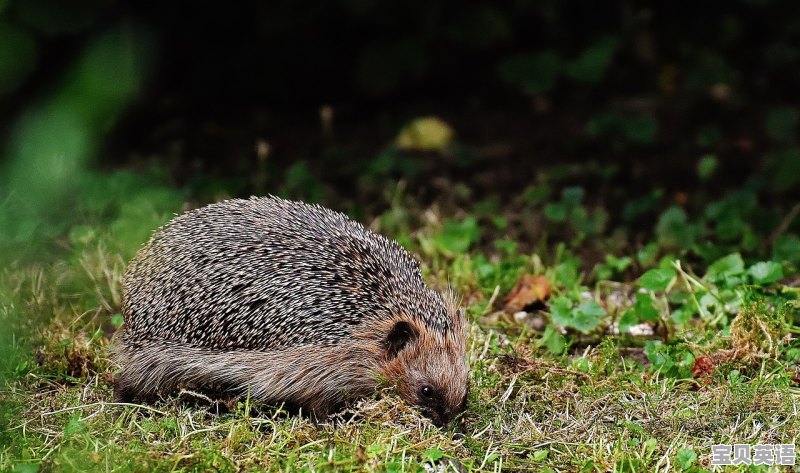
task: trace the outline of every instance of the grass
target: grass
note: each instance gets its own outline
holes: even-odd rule
[[[576,188],[534,203],[531,210],[558,232],[562,244],[536,243],[532,251],[520,250],[516,241],[501,235],[526,215],[509,214],[486,201],[456,218],[443,218],[434,210],[424,211],[407,199],[392,195],[388,210],[371,223],[375,229],[396,238],[420,255],[428,281],[437,286],[451,285],[462,295],[470,320],[468,351],[471,380],[468,411],[462,420],[448,429],[437,429],[390,392],[379,393],[320,426],[274,407],[256,405],[247,399],[221,406],[187,391],[150,406],[112,403],[113,366],[106,356],[111,334],[120,323],[120,283],[126,262],[149,232],[183,205],[182,195],[117,174],[105,184],[117,188],[118,202],[108,198],[113,209],[85,210],[41,251],[15,253],[0,274],[0,315],[3,325],[2,367],[6,377],[0,396],[0,470],[5,471],[424,471],[708,471],[712,444],[799,443],[797,378],[798,346],[796,263],[792,245],[785,243],[778,255],[768,247],[749,251],[741,243],[720,242],[715,232],[724,209],[701,221],[672,206],[657,217],[651,242],[626,251],[611,250],[619,233],[603,228],[604,211],[586,207]],[[524,274],[541,275],[551,286],[530,300],[521,301],[524,311],[505,312],[503,301]],[[788,223],[772,241],[794,241]],[[587,265],[587,249],[602,247]],[[770,235],[742,227],[738,234]],[[747,226],[747,218],[725,217]],[[747,467],[747,471],[768,471],[767,467]]]

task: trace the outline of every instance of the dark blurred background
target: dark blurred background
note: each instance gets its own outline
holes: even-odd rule
[[[154,183],[182,192],[181,198],[203,202],[230,196],[270,193],[323,202],[358,215],[375,216],[387,208],[397,181],[416,203],[455,209],[492,199],[520,206],[572,198],[563,188],[580,188],[580,199],[608,208],[610,221],[650,229],[661,211],[673,205],[702,208],[711,197],[745,187],[763,202],[794,202],[800,177],[797,86],[800,82],[800,1],[738,0],[711,2],[657,2],[507,1],[499,2],[330,0],[298,2],[176,2],[0,0],[0,135],[5,209],[0,220],[6,237],[20,241],[32,237],[45,221],[53,236],[67,213],[78,219],[87,205],[102,213],[114,194],[129,196]]]

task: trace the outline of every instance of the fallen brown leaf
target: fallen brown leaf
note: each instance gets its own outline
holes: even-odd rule
[[[552,292],[552,286],[548,279],[542,275],[533,275],[527,274],[522,276],[508,295],[504,298],[503,305],[503,309],[509,313],[515,313],[537,304],[543,304],[545,300],[549,298]]]

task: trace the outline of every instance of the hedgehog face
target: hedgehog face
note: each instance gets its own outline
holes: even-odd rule
[[[387,367],[388,375],[395,380],[401,396],[408,402],[416,406],[439,427],[449,424],[455,417],[466,409],[468,385],[468,371],[465,359],[464,336],[460,326],[443,334],[427,329],[422,330],[413,323],[403,321],[397,322],[387,338],[387,357],[391,359]]]
[[[409,402],[419,407],[423,414],[430,418],[435,425],[442,426],[449,424],[455,417],[466,409],[468,381],[468,374],[465,360],[454,353],[449,353],[444,350],[437,350],[432,353],[410,353],[405,361],[406,367],[406,374],[400,389],[401,395]]]

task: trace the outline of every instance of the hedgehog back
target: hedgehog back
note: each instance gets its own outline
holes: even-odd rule
[[[355,327],[402,314],[417,318],[432,329],[443,332],[449,329],[451,323],[441,295],[427,288],[421,277],[418,263],[398,244],[372,232],[340,213],[317,206],[270,197],[253,197],[248,200],[229,200],[184,213],[157,230],[129,265],[123,284],[123,311],[128,338],[170,340],[193,345],[223,349],[270,349],[304,344],[331,345],[347,338]]]

